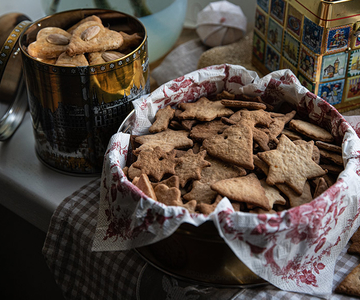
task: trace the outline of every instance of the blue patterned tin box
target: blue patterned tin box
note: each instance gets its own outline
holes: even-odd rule
[[[304,86],[337,108],[341,112],[347,111],[360,106],[360,0],[337,0],[332,1],[316,0],[257,0],[253,46],[252,64],[264,74],[280,69],[291,69]]]

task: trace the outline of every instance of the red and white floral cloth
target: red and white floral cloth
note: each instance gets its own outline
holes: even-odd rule
[[[280,290],[269,284],[256,288],[218,288],[178,279],[168,275],[156,269],[144,261],[135,250],[121,251],[91,251],[92,243],[96,229],[100,195],[100,177],[76,191],[61,202],[53,214],[43,249],[44,258],[62,292],[65,299],[113,299],[140,300],[176,299],[219,300],[261,300],[265,299],[280,300],[315,300],[313,296]],[[360,263],[360,257],[346,253],[346,246],[338,258],[335,268],[333,283],[333,290],[354,267]],[[355,299],[344,295],[332,294],[330,300],[346,300]]]
[[[331,131],[337,141],[342,141],[345,170],[340,175],[336,183],[320,196],[310,203],[275,214],[263,214],[257,215],[240,212],[234,212],[228,198],[223,198],[212,215],[192,214],[182,207],[167,207],[149,198],[141,191],[127,180],[122,171],[128,154],[129,135],[119,132],[112,137],[105,156],[100,189],[100,203],[97,226],[93,246],[93,251],[109,251],[126,250],[156,242],[172,234],[182,222],[186,222],[197,226],[208,220],[212,220],[218,229],[220,235],[238,257],[256,274],[282,290],[298,292],[319,296],[331,295],[334,269],[336,260],[351,236],[360,225],[360,141],[354,130],[337,110],[302,86],[292,72],[288,70],[276,71],[262,78],[258,77],[256,73],[237,66],[224,64],[196,71],[164,84],[146,98],[142,98],[134,102],[136,118],[133,129],[133,134],[146,134],[157,110],[166,105],[174,105],[181,102],[189,102],[200,97],[217,93],[225,89],[231,92],[260,96],[265,101],[275,106],[284,101],[294,104],[300,114],[317,124]]]

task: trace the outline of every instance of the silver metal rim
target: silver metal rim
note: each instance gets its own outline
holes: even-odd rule
[[[23,78],[22,73],[21,73],[17,89],[14,93],[12,102],[7,110],[3,116],[0,116],[0,141],[6,140],[12,136],[21,123],[26,112],[28,108],[28,106],[26,94],[26,90]],[[30,21],[23,21],[16,26],[10,34],[0,51],[0,81],[4,75],[6,68],[6,66],[11,56],[20,55],[20,51],[18,49],[18,41],[22,33],[31,23]],[[15,58],[20,60],[20,57]]]

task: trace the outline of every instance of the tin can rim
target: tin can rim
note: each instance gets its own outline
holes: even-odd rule
[[[11,102],[8,106],[4,114],[0,116],[0,141],[9,139],[14,133],[21,123],[24,116],[27,110],[28,106],[25,86],[22,73],[22,71],[16,87],[11,93]],[[0,84],[2,81],[9,63],[13,60],[17,60],[21,59],[19,48],[19,40],[21,35],[26,29],[32,23],[28,17],[24,15],[19,15],[23,20],[14,27],[2,45],[0,51]]]

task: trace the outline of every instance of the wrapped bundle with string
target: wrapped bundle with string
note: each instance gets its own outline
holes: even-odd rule
[[[231,44],[240,40],[246,34],[247,21],[246,17],[240,7],[227,1],[220,1],[216,2],[212,2],[201,11],[198,13],[197,20],[196,31],[203,43],[209,47],[213,47]]]

